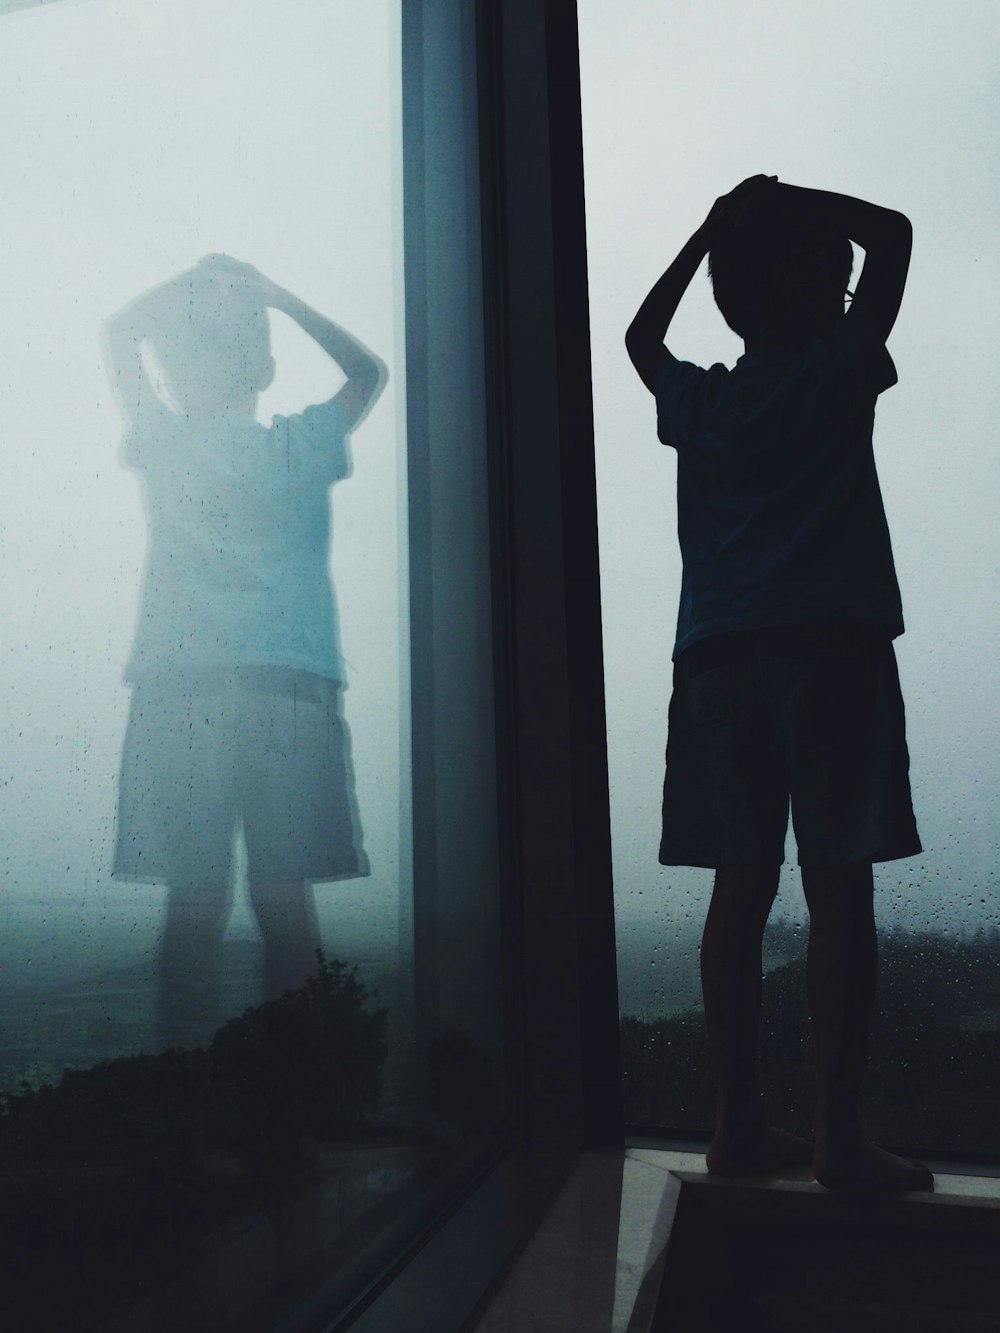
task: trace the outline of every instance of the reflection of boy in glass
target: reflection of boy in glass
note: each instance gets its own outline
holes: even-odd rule
[[[367,875],[355,802],[349,738],[339,699],[345,683],[329,564],[329,485],[351,474],[347,438],[385,385],[386,367],[354,338],[250,267],[223,256],[214,256],[129,305],[107,325],[108,354],[126,419],[125,461],[144,476],[149,520],[148,554],[137,629],[126,673],[134,694],[122,758],[115,876],[168,884],[168,899],[161,957],[161,1038],[168,1044],[201,1040],[214,1028],[220,944],[228,917],[231,845],[237,823],[242,822],[248,853],[250,899],[264,939],[264,990],[268,998],[302,982],[313,966],[319,941],[310,882]],[[347,382],[330,401],[262,427],[255,419],[258,395],[273,379],[267,307],[287,313],[340,365]]]

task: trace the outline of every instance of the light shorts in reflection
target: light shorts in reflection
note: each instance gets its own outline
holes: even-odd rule
[[[271,667],[239,667],[169,673],[144,678],[135,685],[121,763],[114,877],[135,881],[215,884],[229,875],[234,831],[242,821],[251,882],[264,884],[288,879],[318,881],[360,877],[370,873],[357,811],[349,729],[343,716],[338,683],[310,673]]]

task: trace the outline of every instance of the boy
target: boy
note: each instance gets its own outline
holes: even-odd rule
[[[250,267],[225,256],[208,256],[195,268],[138,299],[108,322],[105,347],[126,423],[124,460],[143,474],[149,522],[149,544],[138,623],[125,677],[134,690],[122,757],[115,877],[166,883],[168,890],[160,963],[160,1045],[200,1044],[217,1026],[219,951],[229,911],[230,852],[234,828],[242,822],[248,853],[250,899],[264,941],[264,993],[268,999],[302,983],[313,967],[319,938],[310,882],[368,874],[355,803],[349,736],[339,700],[345,682],[329,568],[329,485],[351,474],[347,439],[386,383],[386,367],[356,339]],[[330,401],[264,427],[255,420],[258,397],[274,377],[267,307],[285,312],[341,366],[347,382]]]
[[[872,864],[921,852],[911,804],[903,710],[892,640],[904,631],[900,598],[871,445],[875,398],[898,378],[885,344],[901,303],[911,251],[912,227],[902,214],[845,196],[779,184],[776,177],[755,176],[720,199],[642,304],[625,338],[629,357],[657,404],[658,438],[678,455],[678,526],[683,568],[670,704],[660,863],[711,866],[716,874],[700,953],[706,1024],[719,1087],[715,1134],[706,1156],[709,1172],[725,1175],[758,1174],[812,1159],[816,1180],[828,1188],[901,1190],[934,1187],[927,1167],[876,1148],[862,1133],[858,1104],[875,993],[877,959]],[[790,800],[809,915],[808,994],[819,1071],[814,1145],[767,1124],[760,1098],[757,1067],[762,935],[778,886]],[[707,370],[678,360],[664,345],[665,330],[706,252],[716,303],[747,349],[731,372],[718,363]],[[851,239],[865,249],[865,264],[848,314],[843,303],[852,264]]]

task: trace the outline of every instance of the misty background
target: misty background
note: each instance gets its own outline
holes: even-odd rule
[[[409,745],[398,3],[255,0],[0,0],[0,160],[6,205],[0,214],[0,395],[6,468],[0,496],[0,987],[7,992],[155,962],[165,891],[110,881],[118,769],[129,698],[120,678],[131,640],[147,538],[138,479],[118,462],[122,426],[100,356],[100,324],[135,295],[217,250],[248,261],[356,334],[390,365],[390,386],[353,441],[354,476],[334,489],[332,567],[350,683],[346,699],[371,878],[316,889],[325,949],[374,973],[400,962],[410,900]],[[874,443],[908,629],[895,643],[907,713],[913,795],[924,855],[875,867],[880,924],[960,933],[995,924],[998,597],[996,336],[998,151],[996,65],[1000,12],[991,0],[811,0],[629,1],[579,0],[602,586],[621,1009],[660,1012],[698,999],[697,952],[712,872],[657,866],[659,807],[679,578],[672,453],[656,442],[653,404],[626,359],[623,333],[643,296],[720,195],[755,171],[901,208],[914,222],[913,258],[904,303],[889,342],[900,382],[878,400]],[[324,355],[280,315],[271,314],[278,377],[259,407],[262,420],[329,397],[339,384]],[[671,348],[685,360],[733,364],[743,348],[716,311],[703,267],[670,327]],[[805,919],[791,835],[775,917],[794,925]],[[250,942],[256,935],[240,886],[229,937]]]
[[[997,757],[1000,747],[995,677],[1000,638],[998,496],[1000,460],[996,437],[1000,390],[993,366],[998,338],[1000,156],[997,122],[1000,9],[992,0],[759,0],[751,5],[738,0],[631,0],[627,6],[580,0],[579,12],[602,596],[620,996],[623,1013],[658,1013],[700,1002],[697,950],[712,883],[711,870],[658,866],[657,854],[671,660],[681,573],[676,533],[676,457],[656,439],[654,403],[627,361],[623,335],[642,298],[721,195],[753,173],[775,174],[789,183],[847,193],[906,213],[914,227],[913,255],[901,312],[888,342],[900,382],[878,399],[875,453],[902,595],[906,633],[894,642],[907,713],[913,799],[924,855],[874,867],[879,927],[967,934],[997,923]],[[744,349],[715,308],[704,263],[671,323],[667,345],[684,361],[733,365]],[[794,926],[806,920],[791,824],[774,919]],[[857,250],[852,288],[864,254]]]
[[[123,426],[101,358],[101,323],[136,295],[216,251],[244,259],[364,340],[390,367],[389,389],[353,438],[354,475],[334,489],[331,563],[348,671],[345,711],[352,730],[358,796],[372,876],[316,888],[317,907],[327,955],[378,970],[395,963],[410,897],[409,754],[400,134],[398,3],[330,4],[323,0],[70,0],[66,3],[0,5],[0,172],[5,192],[0,221],[0,397],[6,465],[0,505],[0,828],[0,983],[5,991],[48,987],[121,967],[153,967],[165,900],[164,888],[111,881],[118,770],[129,699],[121,676],[132,638],[147,537],[139,481],[118,459]],[[277,378],[260,403],[260,421],[330,398],[342,380],[336,368],[286,316],[270,312]],[[237,858],[232,939],[256,940]]]

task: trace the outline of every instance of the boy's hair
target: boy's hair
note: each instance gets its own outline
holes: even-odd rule
[[[172,399],[182,412],[195,414],[227,406],[267,387],[273,374],[268,313],[259,301],[220,278],[206,265],[183,275],[177,281],[165,326],[153,337],[153,349]]]
[[[739,227],[730,227],[716,239],[709,253],[709,269],[715,300],[728,326],[742,338],[757,336],[768,329],[774,310],[814,305],[817,298],[824,300],[845,295],[853,266],[853,251],[847,234],[811,205],[775,192],[765,193],[747,208]]]

